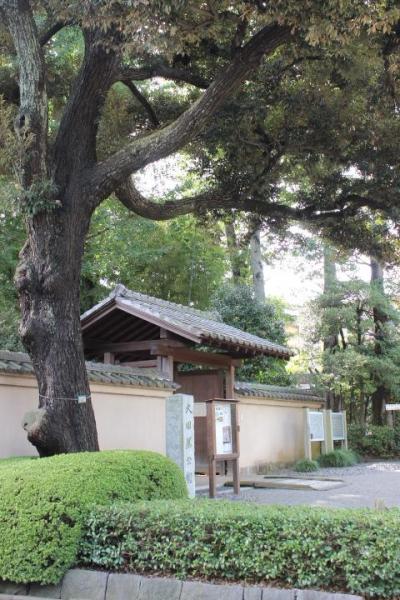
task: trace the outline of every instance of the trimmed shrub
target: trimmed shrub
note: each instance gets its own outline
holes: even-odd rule
[[[196,577],[234,581],[265,582],[303,588],[311,587],[333,589],[393,598],[400,596],[400,511],[396,509],[380,511],[370,509],[358,510],[329,509],[297,506],[258,506],[253,504],[218,502],[200,500],[177,502],[153,502],[93,509],[88,519],[80,552],[80,565],[111,570],[174,574],[179,577]]]
[[[351,450],[339,449],[328,453],[320,455],[318,458],[318,462],[321,467],[326,468],[332,467],[336,468],[343,467],[348,467],[353,466],[359,462],[357,455]]]
[[[107,505],[117,500],[132,501],[155,499],[181,499],[187,497],[186,486],[182,472],[172,461],[156,453],[141,451],[107,451],[105,452],[71,454],[33,460],[0,461],[0,578],[18,582],[56,583],[75,561],[84,519],[93,505]]]
[[[359,425],[350,425],[348,429],[348,438],[350,447],[361,455],[386,459],[400,456],[400,428],[393,429],[387,426],[377,426],[371,425],[366,428]]]
[[[305,458],[306,459],[301,459],[296,462],[294,467],[294,471],[304,473],[317,471],[319,467],[318,463],[314,460],[307,459]]]

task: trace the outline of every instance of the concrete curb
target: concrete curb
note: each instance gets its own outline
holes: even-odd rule
[[[133,574],[123,574],[81,569],[74,569],[67,572],[63,579],[59,584],[52,586],[29,585],[0,581],[0,600],[12,600],[17,596],[25,596],[34,597],[38,600],[186,600],[362,600],[362,596],[324,592],[313,590],[281,589],[269,587],[249,586],[230,584],[214,584],[195,581],[183,581],[171,578],[153,577],[145,577]]]

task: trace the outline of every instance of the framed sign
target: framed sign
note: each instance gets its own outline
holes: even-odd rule
[[[323,412],[309,411],[308,414],[308,420],[310,436],[311,441],[323,442],[325,440],[324,419]]]
[[[216,444],[216,455],[232,454],[232,417],[231,404],[227,403],[215,402],[215,422]]]
[[[212,499],[216,494],[216,465],[217,461],[232,462],[233,485],[235,493],[238,494],[240,490],[239,465],[239,458],[240,454],[239,445],[239,426],[237,406],[238,401],[234,399],[228,399],[219,398],[206,401],[207,411],[207,448],[209,467],[209,494]]]
[[[345,431],[344,414],[341,412],[337,413],[332,413],[332,437],[333,441],[341,441],[346,439]]]

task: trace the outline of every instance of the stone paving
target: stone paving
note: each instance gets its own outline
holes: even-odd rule
[[[337,489],[320,491],[310,490],[268,489],[246,488],[241,491],[240,495],[236,496],[225,490],[220,490],[219,498],[252,502],[263,504],[310,505],[314,506],[348,508],[375,507],[381,508],[388,507],[400,507],[400,461],[376,461],[357,465],[353,467],[321,469],[310,474],[310,478],[329,477],[343,479],[344,485]],[[273,473],[277,475],[298,477],[299,474],[289,470]]]
[[[280,589],[269,587],[264,587],[205,583],[196,581],[181,581],[177,579],[156,577],[145,577],[132,574],[122,574],[80,569],[74,569],[67,572],[60,584],[55,586],[29,586],[0,582],[0,600],[13,600],[17,596],[34,597],[38,600],[42,599],[63,600],[363,600],[360,596],[322,592],[314,590]]]

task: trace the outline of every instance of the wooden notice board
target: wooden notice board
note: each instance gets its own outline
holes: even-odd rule
[[[227,461],[232,462],[233,480],[234,490],[237,495],[240,490],[239,465],[240,448],[239,447],[239,432],[238,413],[237,409],[238,401],[234,399],[215,398],[206,402],[207,408],[206,418],[207,420],[207,446],[209,470],[209,494],[210,498],[214,498],[216,494],[216,464],[220,461]]]

